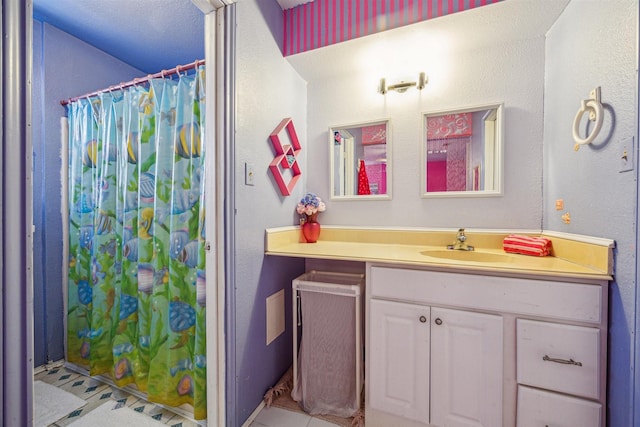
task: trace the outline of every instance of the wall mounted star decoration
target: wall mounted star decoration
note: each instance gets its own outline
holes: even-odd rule
[[[301,175],[301,171],[297,159],[298,154],[301,152],[301,147],[291,118],[284,118],[269,136],[276,154],[272,162],[270,163],[269,168],[283,196],[289,196]],[[290,173],[291,177],[288,183],[286,183],[284,174]]]

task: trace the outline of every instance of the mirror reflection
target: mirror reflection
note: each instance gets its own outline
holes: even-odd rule
[[[502,105],[490,105],[481,107],[424,114],[423,120],[424,134],[423,184],[423,196],[457,196],[464,195],[477,196],[500,195],[502,187],[501,161],[502,145]]]
[[[329,129],[330,160],[331,168],[331,199],[390,198],[390,141],[388,127],[388,120],[343,126],[336,126]]]

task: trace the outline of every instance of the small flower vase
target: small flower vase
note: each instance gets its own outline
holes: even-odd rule
[[[308,216],[302,226],[302,232],[305,239],[307,243],[316,243],[320,234],[321,228],[320,224],[317,221],[317,214],[313,214]]]

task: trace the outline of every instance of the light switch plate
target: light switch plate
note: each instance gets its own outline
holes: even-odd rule
[[[254,185],[255,177],[254,165],[251,163],[245,163],[245,185],[252,186]]]
[[[284,289],[283,289],[266,298],[266,345],[268,345],[285,331],[285,296]]]
[[[619,172],[623,172],[632,171],[634,168],[634,136],[625,138],[620,141],[620,165]]]

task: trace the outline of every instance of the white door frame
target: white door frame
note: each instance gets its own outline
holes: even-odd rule
[[[204,13],[205,25],[205,60],[207,65],[206,80],[206,96],[208,100],[205,118],[205,143],[207,147],[205,161],[205,207],[207,214],[205,218],[206,238],[209,249],[206,256],[207,291],[206,296],[207,387],[207,424],[211,426],[226,426],[225,337],[225,250],[224,197],[225,175],[224,148],[225,128],[224,124],[225,110],[225,59],[229,54],[225,48],[225,7],[232,4],[236,0],[191,0]]]
[[[0,425],[13,426],[30,426],[33,422],[33,268],[32,152],[31,119],[32,46],[32,0],[3,0],[0,15],[0,29],[3,35],[0,43],[2,54],[0,78],[3,82],[0,96],[2,149],[0,153],[0,174],[2,178],[2,189],[0,193],[0,214],[2,225],[0,229],[0,286],[3,290],[0,305],[0,365],[2,380],[0,391]]]

